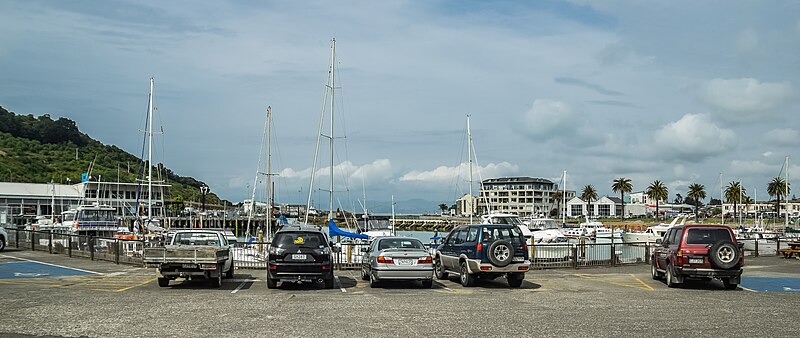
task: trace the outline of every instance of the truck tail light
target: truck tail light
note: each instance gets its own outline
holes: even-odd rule
[[[200,269],[209,270],[213,270],[217,268],[217,265],[215,264],[201,264],[200,267]]]
[[[677,257],[676,255],[676,264],[679,265],[683,265],[684,263],[684,257],[682,255],[678,255]]]
[[[519,266],[518,269],[518,270],[522,271],[526,271],[530,268],[528,266],[524,265],[523,266]]]
[[[429,256],[425,256],[427,257],[420,257],[418,260],[418,264],[431,264],[432,262],[432,258]]]
[[[394,263],[392,258],[390,257],[378,256],[377,261],[379,263],[389,264],[393,264]]]
[[[482,266],[481,265],[480,270],[484,271],[488,271],[492,269],[492,267],[490,266]]]

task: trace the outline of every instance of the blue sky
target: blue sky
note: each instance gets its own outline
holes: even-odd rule
[[[337,199],[347,209],[365,194],[372,205],[386,205],[392,193],[398,201],[416,199],[449,203],[466,191],[465,114],[472,114],[472,129],[481,177],[528,176],[559,180],[563,169],[568,171],[568,188],[578,190],[591,183],[603,194],[611,194],[611,181],[619,176],[632,178],[634,190],[642,190],[656,178],[668,184],[671,198],[693,182],[704,184],[710,197],[719,196],[719,172],[725,183],[739,179],[748,191],[764,200],[767,182],[779,173],[785,155],[790,157],[790,180],[800,177],[800,125],[797,121],[800,68],[800,2],[737,1],[671,2],[579,1],[253,1],[231,2],[189,1],[17,1],[0,3],[4,18],[0,25],[0,105],[18,113],[63,116],[76,120],[83,131],[100,140],[138,154],[150,76],[156,79],[157,120],[166,133],[159,137],[156,157],[178,173],[202,179],[224,198],[236,201],[249,197],[257,164],[265,107],[274,107],[273,171],[280,172],[277,183],[279,201],[306,201],[331,39],[336,38],[342,90],[337,112],[336,133],[348,137],[337,148],[337,190],[350,190]]]

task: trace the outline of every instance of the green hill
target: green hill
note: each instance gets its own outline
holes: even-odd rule
[[[57,183],[80,182],[81,174],[87,171],[93,160],[92,177],[102,177],[103,181],[116,182],[119,174],[119,182],[136,182],[139,170],[139,158],[113,145],[105,145],[81,132],[73,121],[62,117],[54,121],[48,114],[35,117],[31,115],[18,115],[0,107],[0,181],[35,183],[59,182]],[[200,201],[201,194],[199,189],[204,183],[193,178],[180,176],[158,163],[153,169],[154,177],[157,171],[171,186],[165,200],[178,202],[187,201]],[[221,204],[220,199],[213,192],[206,196],[206,204]]]

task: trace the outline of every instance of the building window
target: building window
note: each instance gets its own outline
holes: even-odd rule
[[[583,214],[583,206],[581,205],[571,205],[571,213],[569,213],[573,216],[579,216]]]
[[[598,206],[598,210],[599,216],[606,216],[604,217],[610,216],[610,205],[605,204],[601,204],[599,205]]]

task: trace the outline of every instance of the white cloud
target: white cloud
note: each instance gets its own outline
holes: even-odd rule
[[[393,178],[391,163],[389,159],[378,159],[371,163],[358,166],[349,161],[346,161],[334,166],[334,175],[338,184],[341,184],[338,179],[344,177],[348,185],[360,186],[363,180],[363,184],[381,183],[385,183]],[[302,170],[297,171],[291,168],[285,168],[279,174],[280,177],[290,179],[305,179],[310,178],[311,168],[307,168]],[[325,179],[329,177],[330,173],[330,166],[317,169],[315,176],[315,180]]]
[[[770,113],[774,110],[780,108],[792,95],[792,87],[790,83],[786,82],[775,83],[765,82],[750,78],[740,79],[713,79],[706,84],[700,98],[708,105],[714,109],[719,116],[727,120],[736,121],[749,121],[764,117],[764,113]]]
[[[463,163],[455,167],[440,166],[432,170],[426,171],[412,171],[400,177],[400,181],[409,181],[439,183],[447,183],[451,182],[455,179],[462,178],[469,178],[469,164]],[[520,168],[517,165],[505,162],[499,163],[491,163],[485,166],[477,168],[477,172],[472,173],[476,182],[479,176],[483,178],[501,177],[518,173]]]
[[[733,160],[730,165],[730,174],[734,176],[761,176],[768,177],[775,174],[779,170],[779,166],[766,164],[760,161],[753,161]]]
[[[741,54],[751,54],[757,51],[759,46],[759,39],[757,33],[752,29],[749,28],[742,31],[738,37],[737,46],[737,51]]]
[[[673,155],[683,159],[695,161],[720,154],[733,148],[735,140],[735,135],[732,130],[720,128],[709,120],[706,115],[696,114],[686,114],[679,120],[666,125],[656,132],[655,137],[656,144]]]
[[[800,133],[798,130],[789,128],[784,128],[782,129],[774,129],[766,133],[766,140],[776,145],[787,146],[800,145]]]
[[[531,109],[524,114],[524,128],[523,132],[533,139],[545,139],[553,135],[562,135],[574,129],[576,120],[575,114],[567,104],[563,102],[544,99],[538,99],[533,102]]]

